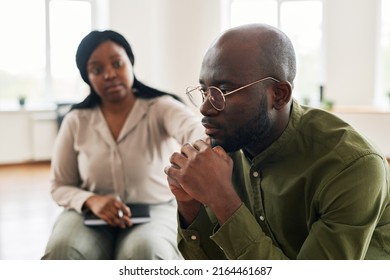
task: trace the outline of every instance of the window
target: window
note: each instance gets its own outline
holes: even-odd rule
[[[269,24],[274,26],[278,26],[278,2],[275,0],[233,0],[231,3],[231,20],[230,24],[232,27],[248,23],[258,23],[260,22]]]
[[[75,53],[79,42],[92,28],[92,14],[94,1],[76,0],[2,0],[0,4],[0,32],[3,38],[0,56],[0,108],[16,105],[20,96],[26,97],[27,104],[32,105],[52,104],[57,101],[68,101],[79,100],[87,94],[87,87],[79,76],[75,61]]]
[[[28,96],[28,98],[33,100],[43,98],[45,90],[45,8],[45,4],[44,0],[37,1],[25,0],[0,1],[0,34],[2,34],[2,45],[0,55],[0,99],[1,105],[10,101],[17,101],[18,96]]]
[[[322,59],[323,55],[322,44],[322,1],[318,0],[231,0],[230,11],[230,26],[235,26],[243,24],[256,22],[269,24],[279,28],[289,36],[294,46],[297,59],[297,75],[295,81],[294,96],[299,99],[305,102],[309,102],[313,105],[318,104],[320,97],[320,87],[323,83],[323,63]]]
[[[388,107],[390,106],[390,0],[382,0],[381,13],[381,51],[380,55],[381,57],[380,61],[382,70],[381,73],[381,80],[380,84],[382,85],[381,88],[380,93],[384,93],[386,95],[385,100]],[[379,98],[382,99],[384,98]]]
[[[51,83],[49,86],[52,92],[52,97],[56,100],[68,101],[69,100],[80,100],[83,95],[86,91],[86,87],[85,83],[81,81],[80,76],[75,61],[75,55],[81,39],[92,29],[91,25],[92,21],[91,14],[91,3],[84,1],[57,1],[50,1],[49,11],[50,19],[49,23],[50,29],[50,73]]]

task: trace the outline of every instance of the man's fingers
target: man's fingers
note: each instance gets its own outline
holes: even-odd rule
[[[188,158],[192,155],[191,154],[196,152],[197,150],[192,144],[188,143],[187,143],[183,145],[181,149],[181,154],[187,158]]]
[[[192,144],[194,148],[198,151],[201,151],[205,149],[210,148],[210,144],[209,144],[203,140],[201,139],[199,140],[197,140]]]
[[[186,159],[187,157],[182,153],[181,153],[176,152],[172,154],[169,160],[173,168],[179,169],[181,165]]]
[[[215,146],[217,147],[213,147],[213,151],[223,158],[223,159],[228,160],[230,160],[230,157],[229,156],[221,146]]]
[[[167,167],[164,169],[168,170],[164,172],[168,175],[167,178],[168,184],[171,190],[177,189],[181,189],[182,188],[180,184],[174,179],[172,174],[168,169],[171,167]],[[169,175],[170,173],[171,175],[171,176]]]

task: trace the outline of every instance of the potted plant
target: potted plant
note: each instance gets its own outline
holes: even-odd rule
[[[26,97],[22,95],[18,97],[18,101],[20,106],[23,107],[24,107],[26,101]]]
[[[332,111],[332,110],[334,106],[334,101],[328,99],[324,99],[321,105],[323,109],[328,111]]]

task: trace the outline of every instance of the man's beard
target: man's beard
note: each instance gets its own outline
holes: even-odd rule
[[[263,95],[260,102],[256,115],[246,123],[237,129],[232,135],[228,135],[224,142],[221,146],[223,147],[226,152],[233,152],[244,148],[253,143],[260,143],[269,136],[271,129],[271,121],[268,115],[267,96]]]

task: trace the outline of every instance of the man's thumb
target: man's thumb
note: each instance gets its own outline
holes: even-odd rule
[[[227,153],[225,151],[221,146],[215,146],[214,148],[213,146],[213,151],[214,151],[220,156],[225,159],[228,159],[229,157]]]

